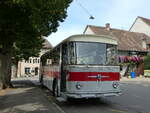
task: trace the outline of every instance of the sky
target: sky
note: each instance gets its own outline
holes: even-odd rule
[[[105,26],[106,23],[110,23],[111,28],[114,28],[127,30],[131,27],[137,16],[141,16],[150,19],[150,15],[149,10],[150,12],[150,5],[149,7],[150,1],[150,0],[73,0],[73,1],[70,5],[70,6],[67,10],[67,17],[63,23],[60,23],[60,25],[58,28],[57,32],[53,33],[49,36],[47,38],[50,43],[54,46],[55,46],[63,40],[67,38],[72,35],[78,34],[82,34],[86,26],[88,25]],[[95,19],[91,20],[89,18],[91,14]]]

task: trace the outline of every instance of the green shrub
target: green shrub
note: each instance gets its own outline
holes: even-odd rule
[[[150,54],[148,54],[144,59],[144,68],[145,70],[149,70],[150,68]]]

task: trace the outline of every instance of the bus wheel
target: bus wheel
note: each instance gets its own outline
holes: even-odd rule
[[[58,97],[58,87],[57,80],[55,78],[53,81],[53,93],[52,91],[53,95],[54,96]]]

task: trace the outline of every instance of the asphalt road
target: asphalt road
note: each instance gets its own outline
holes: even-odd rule
[[[97,99],[82,99],[74,100],[74,99],[68,102],[62,102],[55,100],[53,101],[66,113],[150,113],[150,83],[140,82],[127,82],[121,84],[121,89],[123,90],[123,94],[122,95],[117,97],[113,97]]]
[[[64,102],[56,100],[46,88],[43,88],[39,87],[39,82],[38,84],[37,79],[33,79],[29,78],[26,80],[18,79],[15,84],[15,88],[14,89],[9,91],[5,96],[0,98],[0,113],[150,113],[150,82],[140,81],[142,82],[131,81],[133,82],[127,82],[121,83],[121,89],[123,90],[123,94],[121,95],[122,96],[97,99],[72,99],[72,100],[68,102]]]

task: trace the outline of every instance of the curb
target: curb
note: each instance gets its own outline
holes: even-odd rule
[[[65,113],[65,111],[58,105],[53,101],[53,99],[48,97],[48,96],[45,96],[47,100],[48,99],[50,103],[53,105],[51,107],[53,108],[53,112],[56,113],[58,112],[58,113]],[[39,85],[39,83],[37,81],[34,81],[31,78],[30,80],[34,85]],[[43,92],[40,88],[41,92]],[[28,79],[29,80],[29,79]],[[56,111],[55,111],[56,110]],[[55,112],[54,111],[55,111]]]
[[[132,81],[130,82],[136,81],[134,82],[139,81],[143,81],[150,82],[150,78],[137,77],[135,78],[128,78],[124,77],[120,79],[120,82],[123,82],[130,81],[128,82]]]

